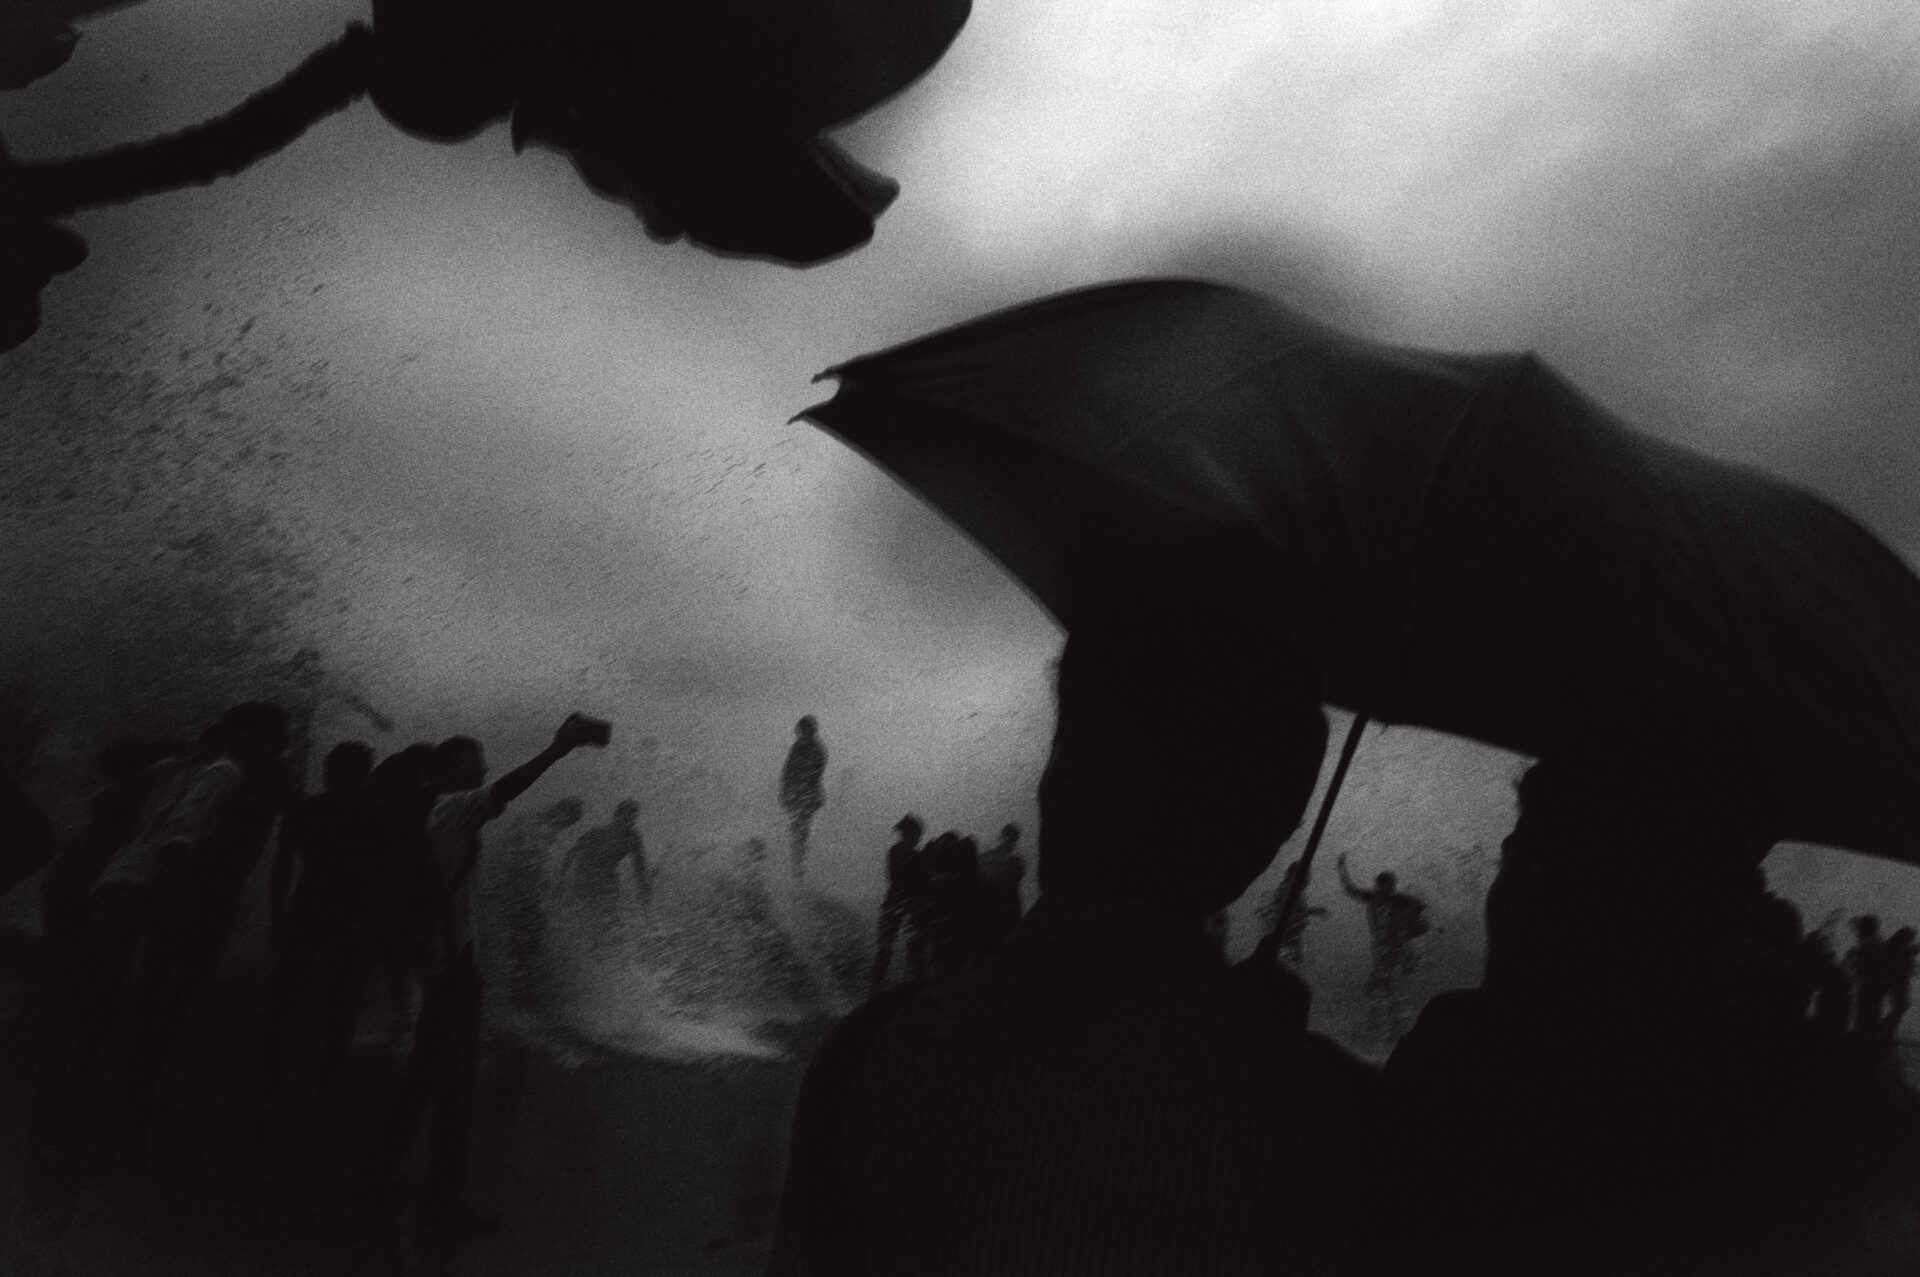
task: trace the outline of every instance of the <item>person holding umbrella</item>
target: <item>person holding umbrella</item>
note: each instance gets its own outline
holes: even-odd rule
[[[1347,1246],[1358,1193],[1363,1068],[1305,1032],[1306,989],[1273,963],[1233,969],[1210,945],[1203,920],[1245,892],[1297,824],[1318,775],[1327,729],[1311,664],[1253,634],[1213,599],[1184,597],[1165,584],[1103,620],[1078,617],[1058,667],[1056,733],[1039,789],[1038,903],[996,954],[938,985],[891,990],[852,1013],[821,1046],[804,1081],[770,1273],[1328,1272]]]

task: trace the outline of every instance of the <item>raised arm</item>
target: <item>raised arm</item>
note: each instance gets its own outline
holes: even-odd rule
[[[1360,888],[1351,878],[1348,870],[1346,856],[1342,855],[1336,859],[1336,867],[1341,885],[1346,894],[1355,899],[1364,902],[1372,902],[1374,892]]]
[[[554,764],[580,746],[604,744],[600,727],[579,713],[573,713],[564,721],[547,747],[525,763],[509,772],[493,783],[489,790],[492,809],[496,815],[527,789]]]

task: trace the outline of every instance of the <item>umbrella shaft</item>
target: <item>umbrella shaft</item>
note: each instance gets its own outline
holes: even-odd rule
[[[1272,933],[1275,938],[1284,934],[1290,919],[1299,907],[1315,856],[1346,774],[1356,750],[1363,730],[1370,720],[1366,714],[1356,714],[1343,743],[1342,750],[1304,850],[1286,896],[1276,917]]]

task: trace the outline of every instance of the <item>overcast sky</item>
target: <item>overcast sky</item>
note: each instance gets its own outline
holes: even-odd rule
[[[794,717],[818,713],[845,798],[826,853],[839,882],[867,889],[892,809],[983,832],[1022,817],[1049,727],[1045,665],[1059,642],[1051,623],[978,552],[838,444],[787,419],[831,390],[808,382],[821,367],[994,306],[1113,277],[1177,270],[1270,288],[1367,335],[1458,349],[1534,348],[1639,425],[1813,486],[1920,562],[1920,432],[1912,428],[1920,349],[1920,12],[1907,0],[1205,0],[978,0],[972,22],[926,80],[842,135],[852,151],[904,184],[869,248],[805,272],[651,244],[626,211],[592,197],[552,154],[514,155],[500,127],[452,148],[406,137],[362,103],[235,180],[76,218],[93,256],[47,290],[44,331],[0,362],[9,494],[35,494],[32,518],[12,513],[0,581],[21,602],[0,633],[16,651],[28,622],[52,621],[62,650],[35,675],[75,704],[143,640],[134,567],[195,553],[193,536],[263,537],[313,573],[298,621],[334,670],[402,724],[381,746],[477,724],[505,764],[576,703],[722,769],[764,812]],[[338,0],[148,0],[88,21],[72,63],[28,90],[0,97],[0,137],[28,159],[87,151],[199,122],[281,75],[364,10]],[[1498,843],[1513,760],[1432,751],[1377,750],[1344,838],[1383,864],[1432,841]],[[576,783],[610,799],[628,753],[569,761]],[[1841,875],[1880,891],[1889,869]],[[368,730],[336,708],[331,731]]]

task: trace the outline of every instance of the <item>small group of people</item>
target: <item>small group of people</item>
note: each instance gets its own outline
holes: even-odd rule
[[[228,944],[242,889],[278,827],[281,850],[270,875],[271,968],[261,1020],[262,1057],[270,1106],[288,1081],[290,1046],[313,993],[316,1079],[326,1089],[340,1078],[368,976],[381,973],[398,1022],[410,1020],[411,1045],[398,1088],[359,1176],[360,1192],[373,1201],[396,1202],[400,1168],[420,1126],[432,1111],[431,1145],[420,1222],[428,1227],[475,1228],[486,1220],[463,1198],[468,1132],[478,1057],[481,987],[473,940],[472,880],[483,827],[554,764],[578,747],[605,745],[609,726],[576,713],[565,720],[546,749],[489,785],[482,744],[466,735],[410,746],[378,763],[364,742],[343,742],[325,756],[322,791],[306,796],[289,756],[291,719],[278,704],[250,702],[231,708],[191,746],[115,744],[98,757],[104,784],[92,799],[90,824],[48,864],[42,887],[48,979],[41,1074],[34,1114],[35,1167],[46,1177],[71,1183],[102,1146],[140,1154],[149,1139],[164,1073],[179,1034]]]
[[[1857,1040],[1880,1047],[1891,1047],[1910,1002],[1910,989],[1920,951],[1920,935],[1913,926],[1903,926],[1884,936],[1878,914],[1853,916],[1849,925],[1856,939],[1842,959],[1831,935],[1837,916],[1826,926],[1806,933],[1801,948],[1807,986],[1806,1013],[1816,1025],[1834,1034],[1849,1034]]]
[[[636,906],[643,915],[651,906],[658,866],[649,864],[645,841],[639,827],[640,803],[631,797],[618,801],[607,824],[588,828],[556,861],[553,853],[562,836],[585,817],[585,804],[576,797],[565,797],[517,822],[509,829],[497,876],[491,882],[493,913],[502,936],[509,997],[514,1005],[530,1010],[539,1006],[550,919],[556,907],[569,909],[579,921],[588,948],[601,953],[617,942],[628,915],[621,902],[620,871],[625,864],[632,874]]]
[[[876,993],[887,988],[896,947],[902,950],[908,982],[940,979],[964,969],[998,948],[1017,926],[1024,912],[1021,891],[1027,865],[1017,849],[1022,831],[1016,823],[1005,823],[997,840],[982,852],[974,838],[949,830],[920,845],[924,827],[919,817],[908,814],[895,824],[896,839],[886,854],[887,889],[880,910],[878,942],[872,968],[872,988]]]

